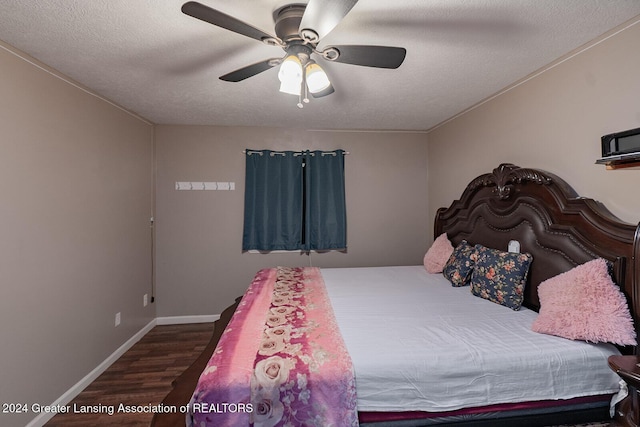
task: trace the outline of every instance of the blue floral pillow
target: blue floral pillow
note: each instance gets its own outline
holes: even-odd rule
[[[456,247],[443,268],[443,275],[450,281],[453,286],[457,287],[464,286],[469,284],[469,279],[474,268],[475,262],[475,248],[469,244],[466,240],[462,240]]]
[[[476,263],[470,279],[472,294],[518,311],[523,303],[527,274],[533,257],[527,253],[517,253],[505,252],[485,247],[481,245],[476,245]]]

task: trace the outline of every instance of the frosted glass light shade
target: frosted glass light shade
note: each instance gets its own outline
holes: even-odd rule
[[[289,55],[282,63],[279,70],[278,77],[281,83],[280,90],[281,92],[299,95],[301,90],[302,78],[302,65],[298,57],[294,55]]]
[[[306,80],[308,88],[311,93],[317,93],[328,88],[330,86],[330,82],[327,75],[321,67],[315,62],[311,62],[306,68]]]

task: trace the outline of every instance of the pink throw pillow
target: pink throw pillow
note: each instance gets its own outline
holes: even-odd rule
[[[454,249],[445,232],[435,239],[432,245],[424,256],[424,264],[425,268],[428,273],[441,273],[445,265],[452,253]]]
[[[549,279],[541,283],[538,288],[540,303],[540,311],[532,326],[533,331],[562,337],[574,340],[583,340],[594,343],[607,342],[622,345],[636,345],[636,334],[625,296],[611,279],[605,259],[595,259]]]

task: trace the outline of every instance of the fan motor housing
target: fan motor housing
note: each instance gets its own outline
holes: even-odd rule
[[[302,40],[302,39],[299,33],[299,28],[306,6],[305,4],[290,4],[279,8],[274,11],[273,15],[275,23],[275,28],[276,36],[285,43],[292,40]]]

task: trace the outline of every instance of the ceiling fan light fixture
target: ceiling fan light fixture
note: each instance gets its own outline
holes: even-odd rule
[[[317,50],[318,43],[337,26],[359,0],[309,0],[305,2],[284,5],[273,12],[276,37],[230,15],[195,1],[187,1],[181,8],[183,13],[207,23],[262,42],[267,45],[281,47],[286,53],[286,57],[272,58],[249,65],[221,76],[221,80],[231,82],[239,82],[280,65],[278,74],[281,92],[297,95],[299,100],[297,106],[302,107],[309,99],[309,92],[317,99],[331,94],[336,91],[323,69],[310,58],[312,54],[319,55],[323,60],[368,67],[392,69],[398,68],[404,61],[407,49],[401,47],[370,45],[339,45]]]
[[[301,94],[300,93],[303,76],[303,68],[300,59],[295,55],[289,55],[282,63],[279,70],[278,77],[281,83],[280,90],[282,92],[297,95]]]
[[[289,82],[281,82],[279,90],[280,92],[298,96],[301,92],[301,82],[291,81]]]
[[[325,71],[318,64],[311,60],[306,67],[306,80],[307,86],[309,90],[312,94],[318,93],[328,88],[331,84]]]

